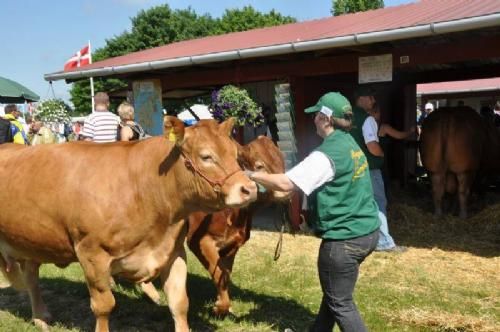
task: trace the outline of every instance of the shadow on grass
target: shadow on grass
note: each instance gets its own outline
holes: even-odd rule
[[[42,278],[40,282],[44,299],[54,318],[52,324],[64,329],[76,329],[80,331],[93,331],[95,322],[93,314],[90,308],[90,299],[86,285],[82,282],[76,282],[61,278]],[[121,283],[113,293],[116,303],[110,319],[110,330],[127,332],[138,331],[174,331],[173,319],[166,305],[159,306],[150,302],[138,291]],[[254,307],[250,312],[240,316],[236,315],[227,319],[231,320],[235,326],[234,331],[244,327],[240,323],[256,324],[261,323],[268,325],[279,331],[296,324],[296,317],[300,317],[306,323],[312,320],[314,316],[310,311],[295,301],[278,297],[273,297],[240,288],[233,284],[231,290],[233,299],[243,302],[251,302]],[[192,331],[217,331],[217,320],[209,314],[215,293],[215,289],[210,279],[191,274],[188,277],[188,292],[190,301],[189,322]],[[29,299],[26,293],[18,292],[10,288],[0,289],[0,310],[7,311],[18,317],[27,321],[31,320],[31,313]],[[232,322],[225,322],[227,327]]]

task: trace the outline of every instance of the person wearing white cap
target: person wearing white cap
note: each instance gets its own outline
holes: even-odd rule
[[[308,108],[304,112],[313,114],[317,134],[323,139],[323,143],[300,163],[284,174],[270,174],[262,172],[256,172],[249,175],[252,180],[272,190],[288,191],[299,190],[308,196],[309,207],[312,211],[308,220],[316,235],[322,239],[317,262],[320,283],[323,293],[322,302],[314,323],[309,331],[332,331],[337,324],[341,331],[363,332],[367,330],[354,302],[353,295],[361,264],[375,249],[378,241],[381,222],[378,216],[378,208],[373,195],[367,159],[359,146],[349,134],[352,126],[352,107],[348,100],[338,92],[329,92],[320,98],[316,105]]]
[[[432,112],[434,111],[434,106],[432,103],[428,102],[425,105],[424,110],[421,115],[417,121],[417,125],[420,126],[421,126],[426,117]]]

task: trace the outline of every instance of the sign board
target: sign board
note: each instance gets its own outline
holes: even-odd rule
[[[133,96],[135,112],[135,121],[139,123],[144,129],[147,134],[154,135],[163,135],[163,114],[162,97],[161,84],[160,80],[142,80],[140,81],[134,81],[132,85],[133,89]]]
[[[392,81],[393,65],[392,54],[384,54],[386,55],[375,56],[359,57],[358,70],[359,75],[358,80],[359,84],[367,83]]]

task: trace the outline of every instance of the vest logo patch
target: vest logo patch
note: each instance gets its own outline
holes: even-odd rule
[[[352,179],[353,182],[360,178],[362,178],[365,174],[366,170],[368,167],[368,163],[366,158],[362,150],[356,150],[358,151],[351,150],[351,157],[354,163],[354,171]]]

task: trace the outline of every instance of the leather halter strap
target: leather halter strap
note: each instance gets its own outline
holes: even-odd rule
[[[237,169],[232,172],[228,173],[225,177],[221,179],[215,180],[209,177],[201,171],[193,161],[186,155],[182,149],[180,149],[180,153],[184,158],[185,167],[197,174],[210,184],[216,193],[220,193],[222,187],[228,178],[229,178],[233,175],[242,170],[238,169]]]

